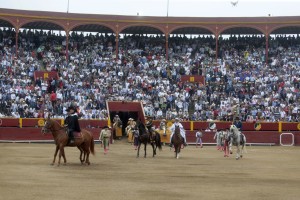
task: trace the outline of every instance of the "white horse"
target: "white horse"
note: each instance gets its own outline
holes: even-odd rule
[[[230,133],[229,150],[232,155],[232,145],[236,146],[237,147],[236,160],[243,157],[243,154],[246,143],[246,139],[245,135],[241,133],[235,125],[231,125],[230,128]]]

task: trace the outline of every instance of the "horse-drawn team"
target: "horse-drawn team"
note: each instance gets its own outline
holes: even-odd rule
[[[137,150],[137,157],[139,157],[139,152],[141,144],[144,144],[144,157],[146,157],[146,150],[147,144],[151,144],[153,151],[153,158],[156,154],[156,150],[158,147],[161,151],[161,136],[167,136],[167,133],[171,136],[169,141],[170,147],[174,147],[175,157],[178,158],[181,149],[187,146],[186,137],[186,132],[179,118],[175,118],[174,122],[171,126],[167,126],[166,120],[162,120],[158,129],[154,128],[151,118],[147,118],[145,124],[139,120],[135,121],[133,118],[129,118],[125,131],[126,135],[133,141],[134,149]],[[62,156],[65,164],[66,162],[64,151],[64,146],[72,146],[77,147],[80,151],[80,162],[90,164],[89,159],[89,155],[90,153],[94,154],[94,142],[92,133],[86,130],[81,130],[79,124],[75,108],[71,106],[67,109],[68,115],[65,121],[65,125],[61,126],[57,121],[49,118],[45,120],[45,124],[42,130],[43,133],[51,132],[54,138],[56,149],[52,164],[55,163],[56,156],[59,150],[59,157],[58,166],[60,162]],[[229,157],[229,152],[232,153],[231,149],[233,145],[237,147],[237,152],[236,159],[242,158],[244,147],[246,143],[246,136],[240,132],[242,124],[237,118],[230,127],[222,130],[217,130],[214,138],[217,143],[217,149],[224,151],[224,157]],[[108,126],[103,127],[100,133],[99,140],[104,149],[104,154],[108,154],[109,145],[112,134],[116,135],[116,132],[112,133],[118,128],[122,127],[122,122],[118,115],[116,115],[113,120],[113,130]],[[200,130],[196,132],[196,148],[198,144],[202,149],[202,136],[203,134]],[[209,129],[215,129],[214,125],[210,125]]]

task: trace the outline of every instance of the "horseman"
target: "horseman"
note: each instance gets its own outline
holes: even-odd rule
[[[115,115],[113,119],[113,126],[114,128],[118,127],[122,127],[122,122],[119,116],[117,115]]]
[[[148,117],[146,117],[146,125],[145,123],[148,132],[150,135],[150,142],[154,141],[154,137],[156,132],[154,127],[153,126],[152,118]]]
[[[64,122],[65,126],[67,126],[68,127],[69,143],[73,143],[74,141],[74,137],[73,133],[74,131],[78,132],[82,132],[81,131],[79,123],[78,116],[76,112],[77,109],[73,106],[71,106],[66,109],[67,113],[68,111],[68,115],[65,119]]]
[[[242,131],[242,123],[239,118],[240,117],[236,117],[233,123],[238,129],[240,131]]]
[[[115,115],[113,119],[113,133],[114,139],[118,134],[122,135],[122,130],[120,129],[117,130],[117,128],[122,128],[122,121],[118,115]]]
[[[127,127],[125,129],[126,134],[128,137],[129,131],[131,131],[136,125],[136,123],[133,118],[129,118],[127,123]]]
[[[175,118],[175,120],[173,121],[175,121],[170,128],[169,128],[171,132],[170,141],[170,147],[172,147],[172,138],[175,132],[176,125],[177,127],[178,125],[180,129],[180,133],[184,140],[184,146],[187,146],[186,139],[186,134],[182,124],[180,122],[179,118]]]
[[[166,130],[167,124],[166,126],[166,121],[164,118],[160,123],[160,130],[163,130],[163,135],[166,136]]]

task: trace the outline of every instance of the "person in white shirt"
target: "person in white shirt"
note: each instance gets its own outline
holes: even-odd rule
[[[186,133],[184,129],[182,124],[180,122],[179,118],[175,118],[175,121],[171,127],[169,128],[171,132],[170,141],[170,145],[172,148],[172,138],[175,132],[175,127],[178,126],[179,126],[180,129],[180,133],[184,140],[184,146],[187,146],[186,139]]]

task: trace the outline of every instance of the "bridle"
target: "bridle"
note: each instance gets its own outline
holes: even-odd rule
[[[66,128],[64,127],[60,127],[60,128],[56,130],[51,127],[50,128],[45,126],[43,128],[43,134],[51,132],[55,132],[61,130]],[[53,121],[56,122],[58,125],[58,122],[57,121]],[[47,125],[47,120],[46,123]]]

